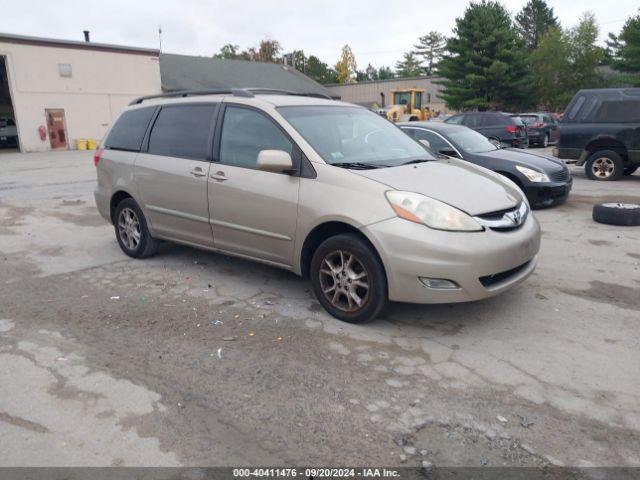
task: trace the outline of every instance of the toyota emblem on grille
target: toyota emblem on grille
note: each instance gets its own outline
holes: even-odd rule
[[[514,211],[506,214],[504,215],[508,218],[516,225],[520,225],[522,220],[522,216],[520,211],[519,209]]]

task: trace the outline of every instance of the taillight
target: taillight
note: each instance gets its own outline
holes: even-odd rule
[[[516,125],[508,125],[506,128],[506,129],[508,133],[517,134],[519,130],[518,126]]]
[[[99,148],[95,151],[93,159],[94,163],[94,166],[97,167],[100,161],[100,158],[104,150],[104,148]]]

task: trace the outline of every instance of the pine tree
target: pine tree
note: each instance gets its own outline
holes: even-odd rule
[[[383,66],[378,69],[377,75],[379,80],[386,80],[395,78],[395,73],[391,68],[386,66]]]
[[[550,28],[555,28],[559,27],[559,23],[557,19],[554,15],[553,9],[548,6],[545,0],[529,0],[523,9],[516,15],[515,20],[516,27],[519,33],[525,42],[525,47],[531,52],[538,48],[541,39]]]
[[[426,65],[424,68],[424,73],[429,76],[433,75],[437,69],[437,65],[443,54],[446,42],[446,37],[438,32],[436,31],[431,31],[426,35],[419,37],[418,44],[414,46],[415,52],[422,60]]]
[[[422,73],[422,69],[420,65],[420,61],[414,52],[405,52],[401,61],[396,62],[396,72],[398,77],[413,77],[418,76]]]
[[[443,87],[442,97],[452,109],[518,109],[528,107],[532,101],[530,94],[531,75],[530,68],[530,56],[526,50],[513,25],[509,13],[499,2],[489,0],[470,3],[462,17],[457,19],[453,37],[447,40],[447,53],[439,64],[439,75],[445,79],[439,82]]]

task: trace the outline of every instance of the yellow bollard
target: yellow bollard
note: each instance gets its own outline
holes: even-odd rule
[[[93,139],[88,139],[87,142],[87,149],[90,150],[96,150],[97,148],[97,141]]]
[[[87,140],[85,139],[76,139],[76,149],[79,150],[87,150]]]

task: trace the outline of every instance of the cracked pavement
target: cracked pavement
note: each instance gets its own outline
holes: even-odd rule
[[[297,465],[419,465],[423,460],[446,466],[640,466],[640,247],[640,229],[600,225],[591,220],[591,205],[604,200],[639,201],[640,174],[607,185],[586,180],[581,169],[574,168],[574,189],[567,205],[536,212],[544,232],[538,269],[524,284],[498,297],[467,304],[425,306],[393,304],[373,324],[347,325],[325,314],[311,292],[309,283],[285,271],[221,255],[166,243],[154,258],[134,261],[120,252],[111,227],[98,216],[92,197],[95,175],[89,152],[56,152],[43,154],[0,155],[0,466]]]

